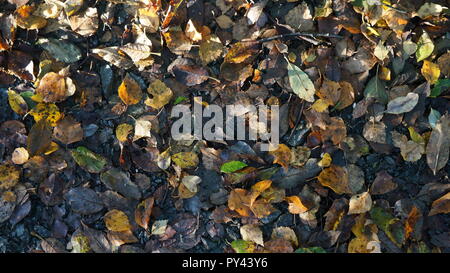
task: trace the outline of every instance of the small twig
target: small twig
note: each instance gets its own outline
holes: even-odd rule
[[[343,36],[334,34],[326,33],[310,33],[297,32],[293,33],[283,34],[257,40],[260,43],[262,43],[278,39],[281,39],[289,37],[295,37],[300,36],[314,38],[319,37],[332,38],[336,38],[340,39],[344,38]]]

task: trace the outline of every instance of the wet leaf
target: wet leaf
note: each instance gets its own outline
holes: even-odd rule
[[[154,204],[154,197],[149,197],[140,203],[139,203],[135,211],[135,220],[137,224],[146,230],[148,229],[150,220],[150,216],[151,216]]]
[[[256,247],[255,243],[251,241],[240,240],[236,240],[232,242],[231,241],[231,246],[237,254],[238,253],[254,253]]]
[[[56,139],[64,144],[69,144],[74,143],[80,141],[84,138],[84,133],[83,128],[82,128],[80,123],[70,116],[67,116],[58,122],[57,126],[53,129],[53,134],[55,138]]]
[[[57,60],[66,63],[73,63],[79,61],[82,57],[82,52],[78,47],[71,43],[67,41],[58,39],[50,38],[40,38],[37,42],[42,48],[49,52],[49,54]]]

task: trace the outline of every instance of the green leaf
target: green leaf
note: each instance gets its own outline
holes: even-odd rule
[[[101,156],[94,153],[85,147],[81,146],[70,151],[72,156],[76,163],[82,167],[82,168],[91,173],[100,173],[104,168],[107,162],[105,158]]]
[[[393,241],[396,245],[400,247],[403,243],[405,239],[405,235],[403,227],[401,223],[400,219],[393,217],[386,209],[379,207],[374,207],[370,212],[371,219],[373,220],[378,227],[384,231],[391,241]]]
[[[386,104],[388,101],[388,95],[387,95],[385,82],[381,81],[378,77],[379,76],[374,76],[368,83],[364,91],[365,97],[368,98],[372,97],[377,99],[380,102]]]
[[[309,79],[308,75],[295,65],[289,62],[288,63],[288,74],[290,85],[296,95],[301,98],[309,102],[314,102],[315,88],[313,82]]]
[[[428,120],[429,122],[431,127],[434,129],[438,121],[441,117],[441,116],[440,112],[431,108],[430,115],[429,113]]]
[[[240,240],[236,240],[231,243],[231,247],[233,248],[236,253],[253,253],[253,252],[255,248],[255,243],[250,241]]]
[[[428,34],[429,33],[424,32],[423,33],[418,42],[418,48],[416,52],[417,63],[429,57],[432,53],[434,49],[434,45]]]
[[[248,165],[243,162],[237,161],[231,161],[226,163],[225,163],[220,167],[221,172],[226,173],[232,173],[245,167],[248,166]]]
[[[450,87],[450,79],[440,79],[442,80],[438,80],[438,81],[435,85],[431,91],[430,96],[430,97],[435,98],[433,97],[438,97],[444,90]]]
[[[293,253],[328,253],[321,247],[310,247],[308,248],[299,248]]]
[[[415,131],[414,127],[410,127],[412,126],[408,127],[409,132],[410,134],[411,140],[419,144],[425,143],[425,141],[423,137],[418,133]]]
[[[187,98],[183,96],[179,96],[179,98],[178,96],[174,102],[174,105],[176,105],[186,100],[187,100]]]

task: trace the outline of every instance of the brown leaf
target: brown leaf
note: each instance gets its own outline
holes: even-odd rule
[[[147,230],[149,225],[150,218],[152,211],[154,203],[154,197],[150,197],[139,203],[135,211],[135,220],[138,225]]]
[[[347,170],[344,168],[333,164],[328,168],[326,168],[319,174],[318,179],[321,185],[328,187],[338,194],[342,194],[347,193],[351,194],[352,192],[349,186],[349,178]]]
[[[173,73],[178,81],[188,86],[194,86],[202,83],[208,79],[208,72],[205,68],[197,66],[183,65],[178,65],[174,67],[173,68]]]
[[[450,192],[440,198],[436,200],[432,203],[431,209],[428,215],[428,216],[432,216],[434,215],[443,213],[444,214],[450,213]]]
[[[77,142],[82,140],[84,136],[84,132],[82,128],[80,123],[70,116],[66,116],[65,118],[59,121],[57,126],[54,128],[53,133],[54,137],[58,140],[64,144],[69,144]]]
[[[27,149],[30,155],[33,156],[41,154],[45,152],[49,148],[52,141],[52,129],[49,123],[46,119],[42,119],[35,123],[32,127],[27,138]]]

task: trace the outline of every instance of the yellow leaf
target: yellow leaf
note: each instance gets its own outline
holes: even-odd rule
[[[199,162],[199,159],[196,153],[192,152],[181,152],[175,154],[171,156],[172,161],[177,165],[182,168],[193,168],[197,166]]]
[[[17,168],[12,165],[8,165],[6,164],[4,165],[0,165],[0,190],[7,190],[13,187],[18,183],[20,176],[20,172]]]
[[[224,62],[227,63],[236,63],[234,64],[243,63],[248,63],[252,62],[256,55],[259,50],[259,46],[258,42],[238,42],[233,45],[228,52],[225,57]]]
[[[253,203],[260,194],[266,190],[271,186],[272,182],[271,180],[264,180],[255,184],[251,187],[250,206],[254,205],[253,204]]]
[[[390,81],[391,79],[391,72],[389,68],[383,66],[379,72],[379,78],[382,80],[386,81]]]
[[[127,74],[118,89],[118,94],[121,100],[127,105],[133,105],[139,103],[142,97],[142,91],[138,83],[127,73]]]
[[[249,207],[250,201],[250,199],[248,193],[245,189],[241,189],[237,188],[238,189],[233,189],[230,193],[228,201],[228,205],[229,209],[238,212],[241,216],[246,217],[250,215],[252,213]]]
[[[273,164],[280,164],[286,170],[288,169],[288,165],[291,159],[291,151],[288,146],[287,146],[284,144],[279,144],[278,148],[276,150],[268,152],[276,159],[274,159]]]
[[[23,5],[16,10],[16,22],[18,26],[25,29],[32,30],[40,29],[46,26],[47,24],[47,20],[41,17],[37,16],[33,14],[34,10],[33,6],[27,5]]]
[[[318,179],[322,186],[328,187],[338,194],[349,193],[351,194],[352,192],[349,185],[349,176],[347,170],[342,167],[335,165],[331,165],[330,167],[326,168],[319,174]]]
[[[123,212],[119,210],[115,209],[113,209],[104,215],[104,219],[107,229],[111,231],[122,232],[129,231],[131,230],[131,226],[128,219],[127,215]]]
[[[423,65],[421,71],[422,74],[425,78],[430,84],[434,84],[438,81],[440,74],[440,70],[439,65],[438,65],[426,60],[424,60]]]
[[[300,214],[305,212],[309,210],[308,209],[307,206],[305,206],[299,196],[290,196],[285,198],[285,199],[289,204],[289,205],[288,209],[290,213],[295,214]]]
[[[128,138],[128,136],[132,133],[133,129],[133,126],[129,124],[125,123],[118,125],[118,126],[115,131],[117,139],[121,142],[126,142]]]
[[[329,153],[325,153],[322,157],[323,158],[319,161],[318,165],[321,167],[329,167],[331,165],[332,159]]]
[[[62,115],[60,112],[58,107],[53,103],[38,103],[30,112],[30,114],[35,118],[33,119],[37,122],[43,119],[47,120],[52,127],[56,126],[58,121],[61,119]]]
[[[314,102],[314,104],[310,107],[313,109],[317,112],[321,113],[327,110],[330,104],[325,100],[323,99],[319,99]]]
[[[147,91],[151,96],[152,94],[152,98],[150,98],[146,99],[145,104],[151,107],[156,109],[160,109],[170,102],[171,99],[173,95],[173,93],[171,89],[165,85],[165,83],[159,80],[154,80],[150,85],[147,90]]]
[[[8,90],[8,99],[11,109],[16,113],[20,115],[25,115],[28,111],[28,106],[25,101],[23,97],[14,91],[12,90]]]

